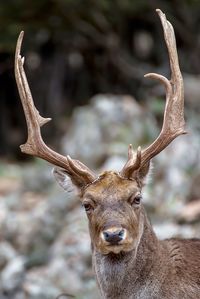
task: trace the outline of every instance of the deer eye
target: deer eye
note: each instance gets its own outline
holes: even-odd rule
[[[130,199],[130,204],[133,205],[139,205],[141,201],[142,197],[141,194],[139,194],[132,196]]]
[[[93,210],[93,206],[92,205],[88,203],[84,203],[83,206],[86,212],[88,212],[92,210]]]

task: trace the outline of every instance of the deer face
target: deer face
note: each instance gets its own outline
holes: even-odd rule
[[[115,253],[116,254],[133,250],[137,248],[143,229],[143,208],[141,204],[141,189],[138,185],[137,181],[133,179],[126,179],[121,177],[117,172],[108,171],[103,173],[100,177],[88,186],[84,188],[80,196],[82,204],[84,207],[88,217],[90,234],[93,247],[99,252],[103,254]],[[54,174],[65,189],[68,181],[65,173],[60,169],[55,169]]]
[[[82,198],[82,203],[85,208],[88,217],[90,234],[92,243],[96,250],[103,254],[107,254],[112,252],[116,254],[123,251],[127,252],[136,248],[140,239],[142,227],[141,198],[141,191],[136,182],[136,181],[121,178],[116,172],[106,172],[99,177],[100,178],[84,190]]]

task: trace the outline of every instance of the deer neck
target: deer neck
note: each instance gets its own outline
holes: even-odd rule
[[[161,244],[157,238],[150,223],[145,214],[144,215],[143,228],[137,249],[130,252],[122,253],[117,255],[113,254],[103,255],[93,249],[93,264],[98,284],[103,297],[103,298],[116,299],[118,298],[123,299],[132,298],[130,294],[140,293],[141,288],[146,287],[142,284],[152,278],[150,273],[160,268],[160,259],[162,249]],[[147,298],[145,297],[135,296],[134,298]]]

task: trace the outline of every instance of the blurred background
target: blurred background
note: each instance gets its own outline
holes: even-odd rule
[[[90,299],[100,299],[92,270],[90,246],[86,217],[77,198],[72,194],[66,194],[54,182],[51,172],[52,166],[45,162],[22,154],[18,146],[26,141],[26,124],[14,77],[14,56],[16,41],[20,31],[25,30],[22,52],[25,57],[25,69],[36,106],[44,117],[52,117],[53,121],[44,127],[43,134],[46,143],[56,150],[64,154],[69,154],[98,172],[107,169],[120,170],[126,161],[128,144],[133,143],[134,147],[151,143],[157,136],[161,127],[165,101],[164,88],[152,80],[144,79],[144,73],[157,72],[169,77],[170,73],[167,53],[160,21],[154,9],[159,8],[163,10],[175,29],[179,57],[185,85],[185,111],[188,135],[179,138],[154,160],[151,177],[144,193],[144,202],[155,229],[160,239],[174,236],[185,237],[200,237],[200,2],[196,0],[161,1],[129,0],[36,0],[32,1],[18,0],[0,1],[0,299],[54,299],[60,294],[65,293],[61,299],[71,298]]]

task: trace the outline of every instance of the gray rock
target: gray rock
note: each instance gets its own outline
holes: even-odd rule
[[[144,142],[144,135],[146,139],[148,139],[153,136],[155,136],[156,128],[154,119],[143,110],[134,99],[129,96],[98,95],[91,99],[91,105],[76,109],[72,117],[71,126],[63,140],[62,145],[64,153],[69,154],[79,159],[92,168],[97,168],[106,158],[112,156],[113,154],[125,156],[127,152],[127,145],[132,142],[136,146]]]
[[[160,239],[165,239],[173,237],[188,238],[195,237],[195,232],[193,228],[192,230],[192,227],[188,225],[182,225],[182,226],[175,224],[177,223],[169,222],[163,222],[165,223],[154,224],[154,229],[157,235]]]
[[[25,270],[24,266],[26,261],[25,257],[21,256],[17,256],[8,262],[8,263],[4,268],[1,273],[1,277],[0,275],[1,281],[1,286],[3,290],[7,291],[11,291],[15,289],[21,285],[24,278]]]
[[[62,291],[54,285],[52,283],[46,276],[47,272],[42,268],[38,268],[37,270],[33,270],[28,272],[26,276],[26,278],[23,284],[23,288],[26,295],[29,299],[55,299]]]
[[[5,241],[4,241],[0,243],[0,269],[2,269],[9,261],[13,259],[17,256],[17,252],[16,251],[11,245],[11,244]]]

